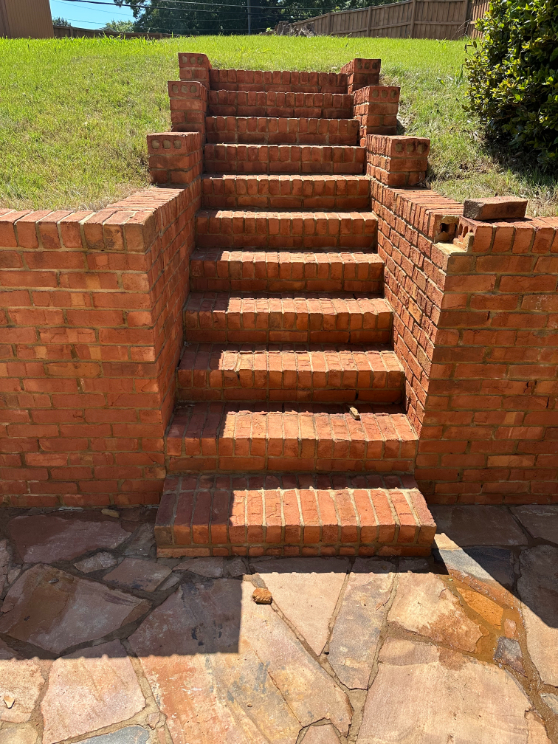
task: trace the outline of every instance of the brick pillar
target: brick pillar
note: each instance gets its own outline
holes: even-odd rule
[[[391,187],[405,187],[417,185],[425,180],[428,166],[428,156],[430,148],[430,140],[426,138],[395,136],[369,135],[367,139],[367,174],[384,184]]]
[[[184,185],[189,184],[199,178],[203,170],[202,153],[202,134],[195,132],[168,132],[148,135],[149,169],[152,182],[159,185]]]
[[[211,64],[207,55],[198,53],[186,53],[179,53],[179,76],[181,81],[200,81],[208,90],[210,87],[210,76],[209,71],[211,68]]]
[[[360,129],[360,146],[366,146],[366,137],[371,134],[388,135],[395,135],[397,130],[397,119],[400,91],[400,87],[375,85],[362,88],[354,93],[354,118],[359,119]]]
[[[172,131],[185,132],[200,132],[205,139],[206,120],[208,97],[208,89],[204,84],[198,81],[169,81],[168,88],[170,102]]]
[[[347,74],[348,92],[350,94],[361,88],[368,86],[378,85],[381,65],[381,59],[368,59],[356,58],[342,67],[339,73]]]

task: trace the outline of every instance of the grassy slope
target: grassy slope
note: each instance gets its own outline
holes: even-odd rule
[[[402,85],[400,118],[408,133],[432,137],[431,186],[439,191],[459,199],[474,196],[513,193],[531,198],[531,214],[558,214],[558,186],[556,180],[540,178],[537,173],[499,164],[487,154],[475,122],[462,109],[467,93],[462,73],[464,42],[378,39],[299,38],[258,36],[250,37],[201,37],[153,42],[106,39],[29,41],[0,39],[0,206],[42,208],[83,207],[98,208],[147,184],[145,133],[169,129],[169,119],[166,81],[178,78],[177,51],[205,51],[215,67],[270,69],[337,70],[353,57],[381,57],[385,82]]]

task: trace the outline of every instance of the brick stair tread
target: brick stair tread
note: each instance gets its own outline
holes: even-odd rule
[[[417,449],[417,436],[404,413],[397,407],[358,403],[358,419],[353,416],[346,405],[307,403],[245,403],[199,402],[183,407],[177,407],[165,438],[169,472],[183,472],[204,470],[241,471],[275,470],[280,471],[341,471],[412,472]]]
[[[392,308],[384,298],[358,297],[350,293],[339,293],[334,296],[322,293],[297,294],[202,292],[190,292],[184,311],[184,322],[186,341],[192,342],[273,343],[295,342],[304,343],[388,343],[391,339],[393,316]]]
[[[210,68],[209,73],[210,88],[216,90],[231,90],[256,91],[277,90],[285,92],[306,92],[347,93],[348,76],[344,73],[288,71],[264,71]]]
[[[196,215],[196,244],[198,248],[261,248],[266,247],[278,249],[293,248],[335,248],[368,249],[377,246],[378,218],[372,211],[333,212],[284,210],[278,211],[260,211],[253,209],[219,210],[199,210]]]
[[[229,91],[220,89],[208,91],[208,104],[207,115],[212,116],[244,116],[294,118],[318,118],[335,119],[342,118],[353,119],[353,96],[345,93],[298,92],[292,91]]]
[[[397,403],[401,401],[405,378],[403,367],[393,350],[380,347],[373,348],[342,345],[278,345],[262,346],[246,344],[199,344],[186,347],[178,368],[177,379],[178,396],[180,400],[249,400],[353,402]]]
[[[291,210],[297,210],[370,211],[371,206],[370,187],[370,180],[368,176],[357,174],[316,174],[312,175],[298,174],[203,174],[202,179],[202,199],[204,209],[238,209],[249,208]]]
[[[353,145],[359,144],[360,122],[356,119],[334,119],[299,117],[293,118],[275,117],[207,116],[206,121],[206,138],[208,143],[267,144],[273,145],[282,144]]]
[[[344,251],[269,250],[265,251],[207,248],[194,250],[190,259],[190,286],[192,290],[275,292],[284,291],[329,291],[366,292],[375,296],[383,292],[383,279],[384,263],[377,253]]]
[[[412,476],[353,474],[280,473],[227,475],[210,473],[166,477],[155,526],[158,557],[249,555],[292,556],[304,555],[425,556],[430,553],[436,530],[436,524]]]
[[[307,174],[311,173],[322,174],[363,174],[365,165],[365,149],[358,145],[302,145],[234,144],[206,144],[204,148],[204,164],[206,173],[238,173]]]

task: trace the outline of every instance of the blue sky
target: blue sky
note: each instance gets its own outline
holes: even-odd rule
[[[64,18],[71,22],[73,26],[88,28],[99,28],[104,26],[108,21],[115,20],[129,20],[133,19],[132,11],[126,7],[121,8],[115,5],[113,10],[109,5],[94,5],[81,2],[69,2],[66,0],[50,0],[51,13],[53,18],[58,17]]]

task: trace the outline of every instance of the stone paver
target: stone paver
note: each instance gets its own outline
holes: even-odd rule
[[[480,627],[465,614],[458,600],[441,578],[432,574],[404,574],[399,577],[396,596],[388,616],[388,622],[400,628],[427,637],[437,642],[465,651],[474,652],[483,632]]]
[[[520,674],[525,675],[525,670],[523,665],[521,648],[519,642],[516,640],[503,637],[498,638],[498,644],[494,656],[494,660],[499,663],[509,666]]]
[[[0,744],[36,744],[38,737],[38,733],[35,727],[29,723],[18,727],[13,726],[3,727],[0,731]]]
[[[1,540],[0,543],[0,595],[3,593],[7,579],[9,563],[10,563],[10,557],[7,545],[7,540]]]
[[[347,559],[329,558],[287,558],[272,560],[252,561],[251,566],[257,571],[272,594],[273,600],[285,616],[293,625],[316,654],[320,655],[328,639],[329,627],[349,566]]]
[[[333,726],[329,725],[323,725],[319,726],[314,726],[309,729],[305,735],[303,740],[303,744],[339,744],[339,738]]]
[[[372,666],[377,652],[381,629],[384,623],[394,580],[393,565],[385,562],[377,562],[357,559],[349,579],[333,631],[329,646],[329,661],[341,682],[349,688],[367,689]]]
[[[0,721],[19,723],[27,722],[30,718],[45,681],[42,675],[40,667],[35,659],[23,659],[0,640]]]
[[[0,511],[0,585],[4,579],[4,600],[0,602],[0,744],[216,744],[538,744],[558,744],[558,555],[553,529],[554,507],[460,507],[442,507],[444,531],[432,558],[219,558],[156,559],[153,538],[153,509],[120,509],[120,519],[107,517],[104,523],[125,535],[115,546],[85,547],[74,543],[84,524],[96,524],[100,513]],[[63,523],[58,542],[41,533],[19,539],[21,554],[9,524],[40,515],[48,525]],[[256,587],[271,589],[273,604],[257,605],[251,598]],[[47,563],[23,563],[23,555],[36,556],[49,554]],[[155,592],[148,601],[133,593]],[[74,547],[62,545],[67,534]]]
[[[207,558],[194,558],[182,560],[174,569],[176,571],[189,571],[200,576],[208,578],[219,578],[223,576],[224,566],[224,562],[223,558],[215,557]]]
[[[60,516],[51,514],[16,517],[9,522],[9,532],[18,553],[24,563],[49,563],[66,560],[71,560],[89,551],[102,548],[109,549],[115,548],[130,537],[130,533],[123,530],[118,522],[107,517],[98,516],[94,519],[74,516]]]
[[[380,652],[378,673],[367,696],[363,719],[358,738],[358,744],[378,744],[403,742],[429,744],[529,744],[541,733],[539,721],[527,717],[531,703],[513,678],[504,670],[473,660],[455,652],[404,640],[388,639]],[[547,744],[550,740],[543,734],[539,739],[540,744]]]
[[[148,592],[154,591],[161,583],[165,579],[171,574],[171,569],[164,565],[148,560],[132,558],[125,558],[117,568],[105,575],[104,580],[110,583],[115,583],[136,590]]]
[[[52,567],[37,565],[22,574],[8,592],[4,601],[0,618],[0,632],[57,654],[75,645],[102,637],[118,629],[146,612],[149,607],[147,602],[86,579],[81,579]]]
[[[524,506],[514,507],[510,510],[534,538],[541,539],[558,544],[558,505],[535,505],[531,506]]]
[[[187,587],[183,586],[151,614],[129,640],[140,660],[148,679],[159,700],[172,734],[179,741],[203,744],[216,741],[257,742],[257,729],[265,731],[270,741],[295,743],[300,728],[325,718],[330,719],[343,733],[348,731],[351,713],[349,701],[327,673],[311,658],[271,606],[254,604],[251,599],[253,585],[231,579],[222,579]]]
[[[154,552],[155,546],[155,539],[153,525],[145,523],[147,524],[141,524],[134,533],[130,541],[126,546],[124,550],[124,555],[128,556],[149,557]]]
[[[75,568],[81,572],[86,574],[109,568],[117,564],[117,560],[113,554],[104,551],[94,554],[94,555],[80,561],[74,563]]]
[[[527,538],[510,513],[504,507],[465,505],[449,506],[431,505],[431,511],[437,524],[436,546],[441,550],[448,549],[457,546],[462,547],[477,546],[523,546],[527,544]]]
[[[80,741],[79,744],[147,744],[149,737],[149,732],[145,729],[139,726],[130,726],[108,734],[97,736]]]
[[[440,557],[448,572],[455,575],[461,579],[466,576],[473,577],[483,582],[495,582],[507,588],[512,588],[515,578],[512,553],[508,550],[496,548],[469,548],[465,550],[459,549],[449,550],[439,550]]]
[[[119,640],[74,653],[56,660],[50,672],[48,689],[41,703],[41,710],[44,720],[43,744],[54,744],[64,739],[89,733],[130,718],[144,707],[145,701],[131,662]]]
[[[546,545],[539,545],[523,553],[521,557],[521,577],[518,582],[518,588],[522,603],[522,613],[526,629],[528,650],[533,661],[544,683],[558,687],[558,548]]]

